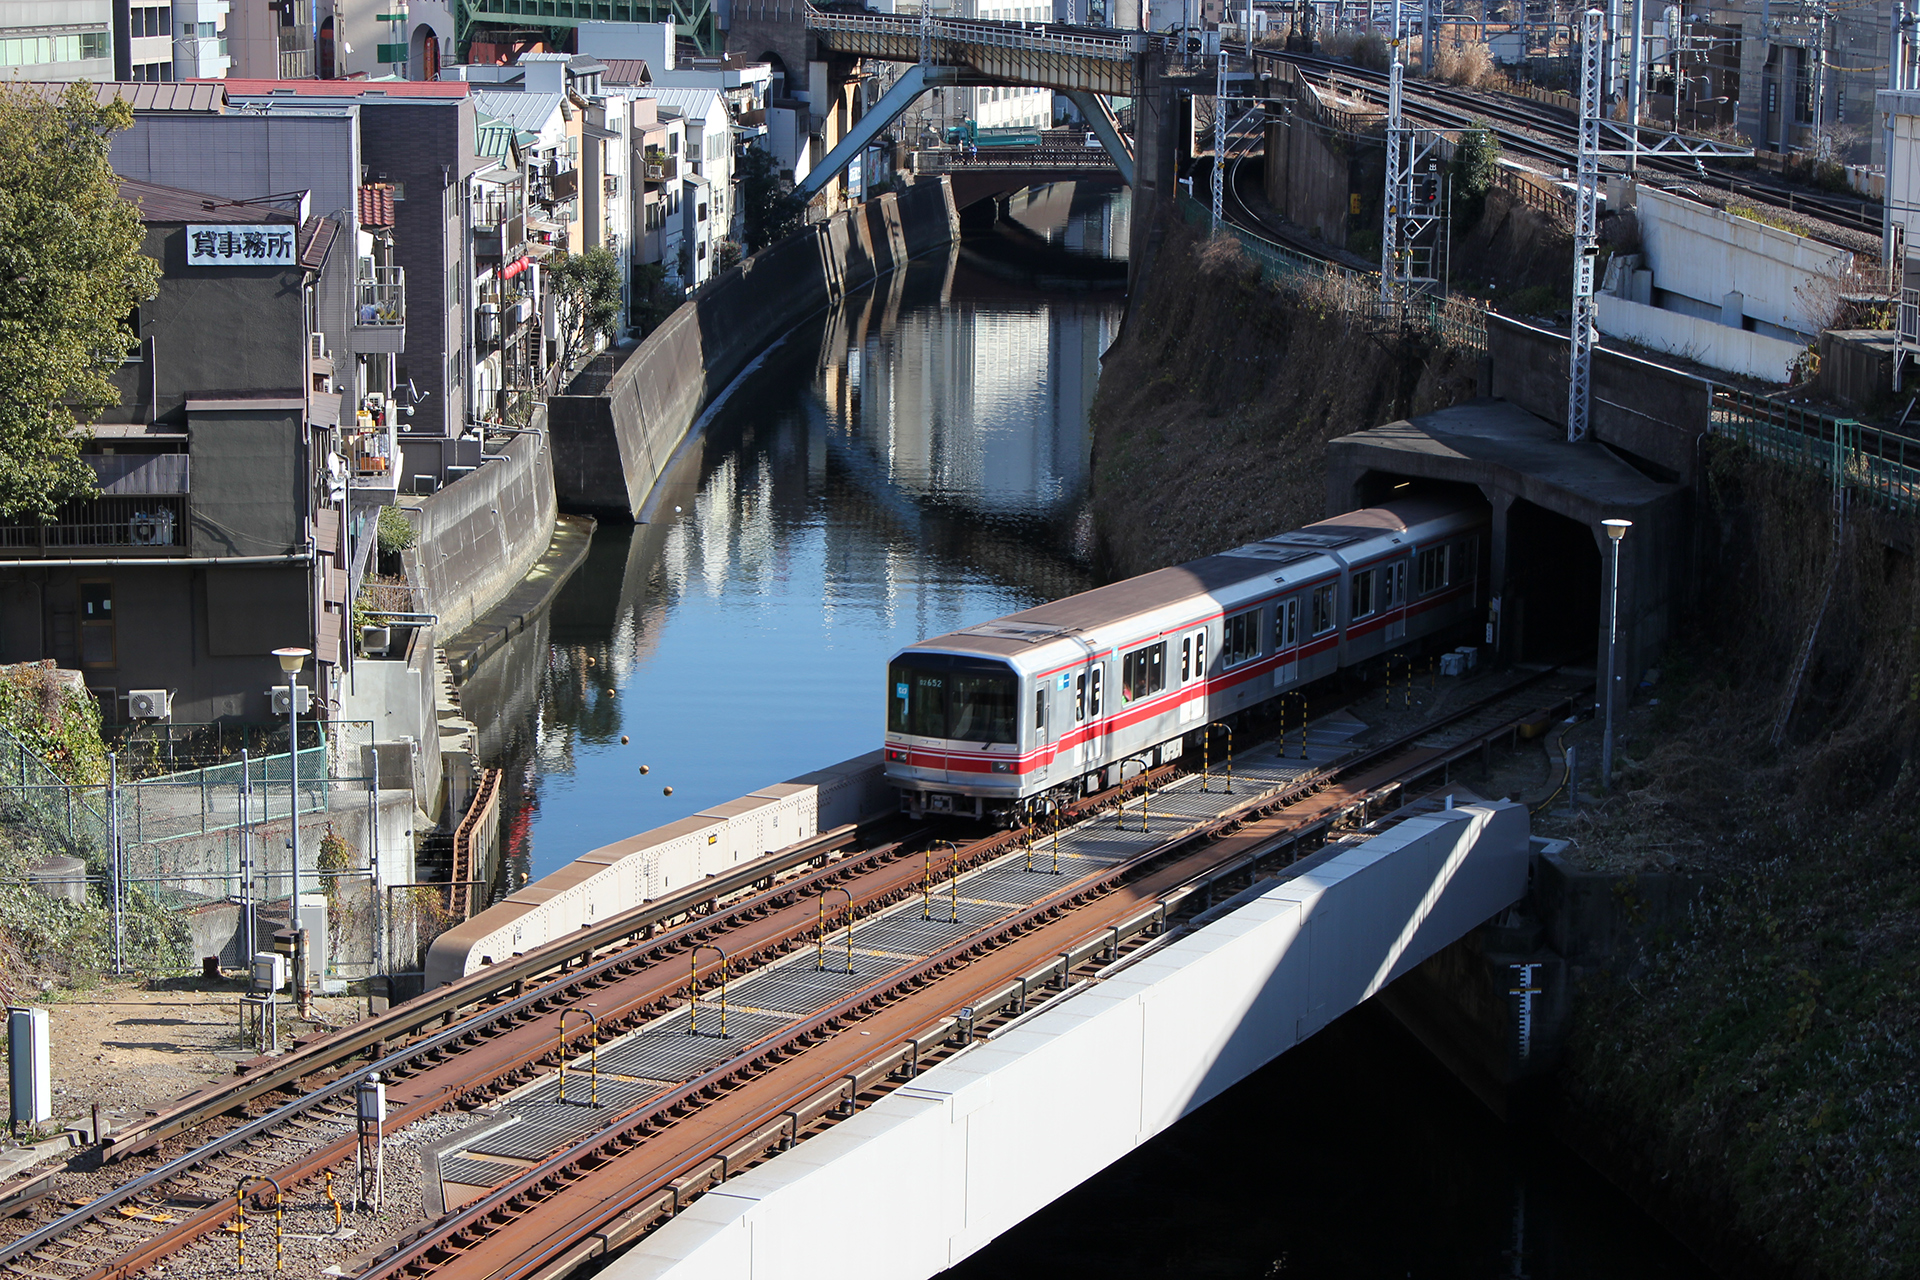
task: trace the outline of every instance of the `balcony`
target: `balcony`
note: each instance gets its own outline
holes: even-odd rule
[[[475,200],[473,207],[473,235],[475,252],[480,257],[503,258],[516,252],[525,241],[525,217],[517,198],[509,199],[503,195]]]
[[[67,503],[53,522],[0,523],[0,555],[13,558],[32,557],[92,556],[106,549],[116,556],[177,556],[185,553],[187,534],[187,500],[184,492],[176,495],[135,495],[103,494],[99,499]],[[186,474],[185,457],[177,454],[182,485]],[[116,463],[119,459],[88,459]]]
[[[352,342],[354,351],[364,353],[397,353],[405,349],[405,296],[404,269],[398,266],[373,266],[363,261],[357,277]]]
[[[647,151],[645,155],[643,167],[644,181],[650,184],[659,184],[677,180],[679,169],[679,160],[677,156],[672,156],[656,151]]]

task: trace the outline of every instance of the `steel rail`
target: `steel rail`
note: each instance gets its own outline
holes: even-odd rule
[[[1452,128],[1467,127],[1476,116],[1549,137],[1553,142],[1499,130],[1509,148],[1555,163],[1569,164],[1575,146],[1574,127],[1557,107],[1493,94],[1481,94],[1429,82],[1410,82],[1406,87],[1409,111]],[[1865,197],[1851,198],[1798,188],[1773,175],[1736,173],[1714,165],[1707,170],[1709,180],[1725,183],[1730,194],[1740,190],[1762,202],[1810,215],[1860,233],[1878,235],[1881,229],[1879,217],[1866,211],[1879,203]],[[1329,76],[1344,76],[1358,85],[1374,87],[1384,84],[1386,77],[1369,69],[1316,56],[1277,50],[1256,50],[1256,60],[1288,64]],[[1670,158],[1644,156],[1642,164],[1671,178],[1698,179],[1698,170]]]
[[[852,844],[862,834],[854,826],[843,826],[620,914],[394,1006],[387,1011],[299,1046],[281,1059],[256,1059],[258,1066],[232,1081],[187,1096],[154,1118],[108,1137],[104,1158],[113,1162],[140,1152],[265,1093],[274,1091],[399,1035],[413,1034],[430,1022],[491,999],[574,958],[690,912]],[[8,1258],[0,1251],[0,1265]]]
[[[147,1191],[276,1128],[335,1097],[343,1096],[374,1072],[388,1073],[476,1034],[478,1025],[505,1021],[559,994],[556,989],[586,984],[633,957],[617,951],[595,963],[562,973],[552,982],[486,1008],[319,1087],[232,1130],[91,1201],[31,1233],[0,1246],[0,1266],[7,1265]],[[193,1104],[200,1120],[313,1073],[321,1067],[297,1064],[247,1081],[251,1087],[241,1094],[236,1089]],[[647,940],[653,948],[671,947],[681,931],[711,931],[735,915],[749,915],[764,898],[795,892],[802,881],[773,887],[758,897],[742,901],[725,916],[699,917],[670,934]],[[588,929],[579,936],[559,940],[527,955],[521,969],[538,969],[581,955]],[[326,1066],[355,1055],[384,1037],[373,1033],[349,1036],[337,1033],[307,1047],[308,1053],[324,1048],[332,1051]],[[841,875],[883,858],[894,846],[882,846],[819,868],[817,878]],[[853,833],[841,830],[795,848],[812,850],[798,860],[819,856],[819,844],[851,840]],[[715,896],[710,884],[689,896],[696,905]],[[436,1000],[430,1016],[440,1017],[456,1007]],[[149,1140],[154,1143],[189,1125],[180,1121],[172,1131]],[[762,866],[754,879],[764,879],[773,868]],[[458,984],[447,989],[449,1001],[459,994]],[[531,964],[543,952],[547,953],[545,966]],[[685,914],[684,901],[672,914]],[[417,1021],[414,1009],[404,1021]],[[649,908],[628,915],[653,914]],[[470,989],[463,1003],[474,1001]],[[611,929],[616,937],[625,929]]]
[[[686,897],[672,913],[689,917],[673,931],[644,939],[647,960],[637,960],[631,947],[565,971],[539,987],[509,998],[323,1085],[0,1248],[0,1266],[10,1263],[101,1217],[131,1199],[352,1090],[373,1072],[395,1073],[413,1066],[420,1058],[468,1043],[490,1027],[513,1022],[581,989],[592,990],[619,976],[619,968],[649,965],[694,941],[742,926],[816,885],[871,873],[902,855],[908,842],[890,842],[856,853],[730,905],[722,915],[695,916],[686,911]],[[215,1205],[91,1272],[93,1276],[128,1276],[220,1226]],[[352,1152],[350,1137],[325,1146],[282,1170],[281,1183],[290,1189]],[[1070,813],[1088,812],[1174,773],[1176,766],[1168,765],[1067,806]],[[1020,835],[1008,830],[971,843],[957,863],[964,870],[1007,849]],[[776,856],[791,865],[819,856],[824,844],[852,839],[851,831],[843,828]],[[911,876],[856,901],[862,913],[897,900],[911,889]],[[548,946],[549,961],[580,956],[588,929]],[[757,867],[749,863],[727,878],[752,884],[768,880],[772,865],[764,858]],[[807,933],[804,924],[782,937],[761,940],[758,953],[779,952]],[[456,1102],[465,1093],[445,1093],[406,1118],[406,1122]],[[715,899],[723,878],[717,877],[689,896],[695,906]],[[467,1092],[490,1086],[521,1067],[516,1063],[487,1078],[466,1080]],[[621,927],[608,926],[615,936],[634,933],[632,912]],[[294,1080],[312,1071],[289,1073]]]
[[[1415,748],[1416,741],[1513,698],[1556,673],[1557,668],[1537,673],[1405,735],[1292,780],[1286,787],[1253,796],[1154,845],[1119,864],[1090,873],[1048,897],[982,927],[923,960],[904,966],[792,1025],[749,1044],[741,1054],[677,1088],[649,1099],[599,1132],[558,1153],[408,1239],[361,1271],[356,1280],[382,1280],[434,1270],[430,1253],[457,1248],[465,1237],[486,1235],[530,1209],[529,1199],[544,1185],[558,1189],[576,1167],[595,1159],[615,1160],[642,1141],[650,1130],[678,1119],[809,1048],[837,1024],[872,1012],[1025,932],[1153,872],[1169,858],[1271,811],[1288,807],[1370,767],[1390,770],[1387,777],[1275,839],[1277,845],[1293,844],[1316,829],[1332,825],[1374,793],[1400,788],[1455,759],[1453,748]],[[759,1113],[676,1159],[670,1172],[601,1202],[590,1225],[543,1252],[518,1252],[511,1266],[489,1273],[498,1280],[540,1272],[553,1256],[576,1249],[578,1242],[728,1149],[741,1135],[766,1129],[769,1116],[791,1112],[789,1105]],[[1233,867],[1202,866],[1160,896],[1188,884],[1212,886],[1220,876],[1241,870],[1246,858],[1235,858]],[[1164,902],[1127,918],[1133,924],[1165,916]],[[1063,987],[1075,963],[1071,946],[1061,957]],[[1491,731],[1496,736],[1525,721],[1522,717]],[[793,1098],[817,1091],[818,1082],[808,1082]],[[1119,946],[1102,934],[1090,947]],[[1396,767],[1391,760],[1411,752],[1415,758]]]

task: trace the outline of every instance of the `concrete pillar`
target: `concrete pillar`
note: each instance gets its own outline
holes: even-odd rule
[[[1504,660],[1508,655],[1510,642],[1502,622],[1501,612],[1495,608],[1495,601],[1503,602],[1511,597],[1507,577],[1509,513],[1516,496],[1511,493],[1482,486],[1491,507],[1492,530],[1489,566],[1489,597],[1487,619],[1495,627],[1490,642],[1494,661]]]

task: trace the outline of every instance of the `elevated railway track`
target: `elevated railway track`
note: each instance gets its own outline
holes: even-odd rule
[[[1493,126],[1505,151],[1571,171],[1575,164],[1578,125],[1571,115],[1554,107],[1493,92],[1472,91],[1408,77],[1403,86],[1404,110],[1410,119],[1437,129],[1466,129],[1484,122]],[[1714,164],[1697,168],[1690,162],[1666,157],[1645,157],[1639,162],[1644,170],[1669,178],[1705,185],[1877,239],[1881,232],[1881,202],[1803,188],[1769,174]],[[1337,83],[1345,92],[1384,107],[1387,99],[1387,74],[1309,54],[1256,49],[1256,65],[1287,64],[1324,83]],[[1857,248],[1856,241],[1833,241],[1842,247]]]
[[[582,1259],[637,1238],[709,1186],[774,1153],[1025,1009],[1150,945],[1184,909],[1200,909],[1277,857],[1288,861],[1344,820],[1385,803],[1551,705],[1573,708],[1585,684],[1549,673],[1513,682],[1441,722],[1382,746],[1356,751],[1346,730],[1323,721],[1303,738],[1298,725],[1280,744],[1240,755],[1231,782],[1218,756],[1204,775],[1165,765],[1083,802],[1047,831],[1010,831],[953,844],[899,822],[829,834],[470,977],[251,1069],[116,1136],[109,1154],[129,1174],[122,1186],[26,1228],[0,1251],[7,1273],[56,1280],[114,1280],[146,1271],[234,1222],[236,1179],[272,1176],[286,1193],[353,1162],[352,1088],[374,1070],[388,1080],[389,1133],[437,1112],[488,1106],[522,1122],[517,1159],[496,1158],[477,1136],[454,1165],[473,1200],[367,1261],[361,1275],[561,1275]],[[548,1074],[565,1061],[573,1082],[562,1103]],[[560,1020],[590,1005],[595,1019]]]

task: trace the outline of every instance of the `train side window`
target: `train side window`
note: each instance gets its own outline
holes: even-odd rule
[[[1419,552],[1416,561],[1415,584],[1417,592],[1423,596],[1443,588],[1447,583],[1447,547],[1441,546],[1428,548]]]
[[[1353,573],[1350,580],[1350,620],[1355,620],[1369,616],[1376,611],[1376,595],[1375,591],[1377,570],[1370,569]]]
[[[1189,681],[1192,675],[1192,656],[1193,638],[1190,636],[1183,638],[1181,650],[1181,679],[1182,683]]]
[[[1089,701],[1089,708],[1091,716],[1098,718],[1102,713],[1102,686],[1103,664],[1096,664],[1093,668],[1091,674],[1091,685]]]
[[[1123,701],[1131,701],[1158,693],[1164,688],[1165,674],[1166,643],[1163,641],[1134,651],[1122,656],[1121,693]]]
[[[1223,623],[1223,665],[1230,668],[1258,655],[1260,651],[1260,626],[1262,610],[1254,609],[1226,618]]]
[[[1334,630],[1337,624],[1335,613],[1335,584],[1328,584],[1314,589],[1311,598],[1311,634],[1317,636]]]
[[[1276,606],[1275,625],[1275,649],[1279,650],[1294,647],[1298,641],[1298,624],[1299,602],[1297,598],[1284,601]]]
[[[1037,740],[1044,742],[1046,737],[1047,717],[1047,698],[1048,690],[1044,682],[1035,691],[1035,726]]]
[[[1195,648],[1195,672],[1197,677],[1204,679],[1207,673],[1207,633],[1202,629],[1194,636]]]
[[[1084,673],[1076,676],[1074,690],[1074,717],[1076,722],[1082,722],[1086,719],[1087,707],[1086,697],[1087,693],[1087,677]]]
[[[1392,608],[1405,604],[1406,563],[1403,559],[1383,568],[1382,608]]]

